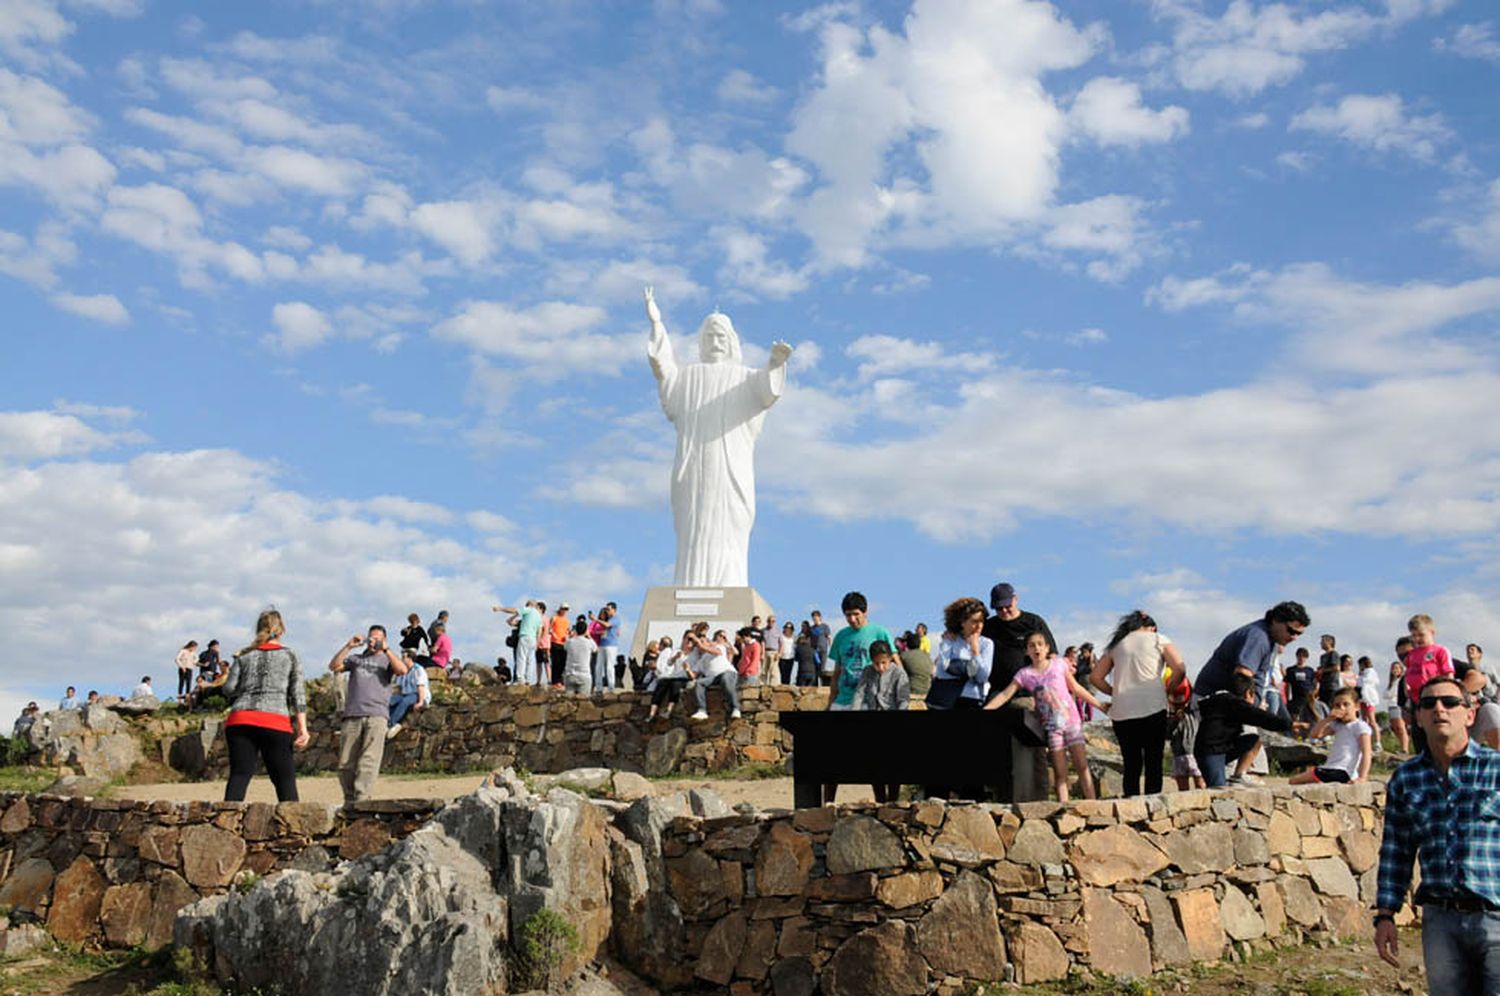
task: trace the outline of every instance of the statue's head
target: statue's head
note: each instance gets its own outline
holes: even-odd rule
[[[705,318],[700,327],[699,338],[700,360],[705,363],[741,362],[742,357],[739,339],[728,316],[716,310]]]

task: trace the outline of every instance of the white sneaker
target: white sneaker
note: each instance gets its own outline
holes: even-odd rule
[[[698,710],[692,714],[689,718],[693,720],[706,720],[709,718],[707,712],[704,710]]]
[[[390,726],[385,736],[385,740],[392,740],[398,735],[402,728],[402,723],[397,723],[391,726]]]
[[[734,709],[730,714],[730,719],[738,719],[742,718],[742,712],[738,709]]]

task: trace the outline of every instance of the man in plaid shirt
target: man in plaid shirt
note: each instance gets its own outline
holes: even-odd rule
[[[1388,781],[1385,823],[1378,876],[1375,944],[1382,959],[1399,967],[1394,916],[1404,903],[1415,857],[1421,862],[1421,882],[1413,901],[1422,907],[1424,959],[1430,993],[1500,995],[1500,753],[1470,741],[1468,729],[1475,715],[1468,691],[1451,675],[1433,677],[1422,686],[1415,704],[1418,722],[1427,736],[1426,751],[1402,765]]]

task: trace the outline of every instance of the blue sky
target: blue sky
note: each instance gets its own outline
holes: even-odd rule
[[[443,2],[194,4],[117,0],[0,0],[0,285],[6,362],[0,366],[0,621],[8,635],[0,707],[56,696],[63,683],[123,691],[146,670],[170,682],[172,653],[190,637],[239,645],[259,608],[274,601],[313,668],[365,623],[449,607],[459,656],[492,659],[503,634],[488,606],[532,595],[581,607],[615,599],[630,618],[646,586],[670,580],[673,541],[665,488],[673,441],[646,364],[640,286],[652,284],[680,346],[715,305],[731,314],[754,362],[780,337],[795,344],[791,383],[760,438],[751,579],[787,619],[861,588],[891,629],[938,619],[944,602],[1009,579],[1067,642],[1104,639],[1119,612],[1145,607],[1196,664],[1225,631],[1292,597],[1350,650],[1383,659],[1412,611],[1431,611],[1447,644],[1497,638],[1495,525],[1500,517],[1500,151],[1496,131],[1500,20],[1488,3],[1416,0],[1316,3],[960,1],[825,4]]]

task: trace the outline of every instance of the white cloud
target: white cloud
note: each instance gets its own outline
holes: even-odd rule
[[[243,281],[256,282],[265,277],[263,260],[236,242],[219,243],[207,238],[202,231],[203,219],[196,206],[181,190],[167,185],[152,183],[134,187],[117,186],[109,190],[106,209],[99,221],[103,230],[149,249],[176,258],[185,281],[201,282],[207,269],[214,268]]]
[[[119,434],[97,430],[78,415],[59,412],[37,411],[0,411],[0,459],[22,461],[77,456],[112,447],[123,439]]]
[[[1490,183],[1482,195],[1470,202],[1464,204],[1464,210],[1450,225],[1453,238],[1461,246],[1478,257],[1487,261],[1500,261],[1500,179]]]
[[[410,212],[410,222],[413,228],[449,252],[466,265],[475,266],[487,260],[496,248],[492,230],[499,220],[498,204],[464,201],[423,203]]]
[[[1486,22],[1460,25],[1455,31],[1451,39],[1434,39],[1434,48],[1438,51],[1451,53],[1463,57],[1480,59],[1493,62],[1500,62],[1500,39],[1496,38],[1493,24]]]
[[[782,299],[803,291],[809,283],[807,272],[793,269],[770,259],[766,242],[762,236],[739,228],[722,228],[713,233],[723,250],[725,261],[719,272],[720,279],[727,285],[743,289],[753,294],[775,299]]]
[[[744,69],[736,68],[729,71],[720,82],[716,91],[718,98],[726,103],[761,104],[773,101],[779,97],[780,92],[776,87],[766,84]]]
[[[1296,333],[1288,347],[1289,359],[1298,370],[1379,378],[1399,369],[1413,375],[1458,373],[1490,367],[1486,357],[1461,341],[1435,334],[1447,324],[1500,310],[1500,277],[1481,278],[1451,285],[1417,280],[1396,287],[1342,280],[1322,264],[1293,264],[1273,273],[1239,264],[1213,277],[1185,280],[1167,277],[1146,296],[1169,312],[1207,305],[1230,304],[1238,320],[1250,324],[1285,326]]]
[[[1383,13],[1361,5],[1319,5],[1305,11],[1283,2],[1259,3],[1249,0],[1232,0],[1218,17],[1206,14],[1194,0],[1152,0],[1157,15],[1174,23],[1173,68],[1179,82],[1192,90],[1217,90],[1236,97],[1247,97],[1275,85],[1285,84],[1303,72],[1310,56],[1342,50],[1422,16],[1436,13],[1447,6],[1447,0],[1388,2]]]
[[[59,13],[55,4],[49,0],[11,0],[0,6],[0,51],[26,65],[37,65],[47,60],[36,50],[55,45],[74,31],[74,25]]]
[[[462,304],[456,314],[433,327],[430,334],[437,340],[460,344],[481,355],[509,360],[524,368],[527,377],[551,381],[586,369],[589,374],[615,375],[640,347],[638,336],[611,336],[596,331],[606,318],[603,308],[558,301],[543,302],[527,308],[516,308],[499,301],[469,301]]]
[[[1429,162],[1435,157],[1438,146],[1451,136],[1439,115],[1419,116],[1406,114],[1401,97],[1395,94],[1371,95],[1355,94],[1344,97],[1335,105],[1316,105],[1294,116],[1290,124],[1292,130],[1307,130],[1340,138],[1353,144],[1379,152],[1399,152]]]
[[[1274,159],[1277,164],[1297,172],[1307,172],[1316,163],[1316,157],[1309,153],[1301,151],[1290,150],[1278,154]]]
[[[1084,135],[1103,145],[1137,146],[1146,143],[1167,142],[1186,134],[1190,128],[1188,110],[1178,106],[1169,106],[1157,111],[1143,106],[1140,87],[1135,83],[1114,77],[1096,77],[1088,82],[1074,99],[1069,114],[1073,125]]]
[[[0,570],[0,625],[32,650],[27,663],[5,669],[0,692],[38,697],[60,683],[123,692],[145,671],[165,679],[173,653],[187,639],[219,639],[230,648],[248,641],[255,614],[268,603],[281,609],[288,625],[287,641],[314,672],[348,634],[376,621],[393,624],[415,609],[429,620],[438,608],[450,608],[456,654],[465,659],[491,659],[503,635],[489,610],[503,591],[525,589],[552,600],[559,595],[578,605],[597,604],[638,589],[638,582],[607,553],[581,557],[563,544],[533,573],[501,547],[475,542],[470,527],[491,535],[494,523],[481,513],[472,526],[454,510],[393,495],[357,502],[319,500],[285,488],[277,465],[227,450],[144,453],[122,462],[75,458],[100,446],[101,435],[75,418],[30,412],[0,414],[0,456],[22,460],[0,475],[0,556],[25,570]],[[133,652],[119,654],[120,619],[131,619]],[[70,661],[65,675],[56,671],[56,661]]]
[[[75,107],[63,93],[39,78],[19,75],[0,66],[0,142],[15,142],[35,146],[53,146],[81,140],[92,130],[93,122],[88,114]]]
[[[547,100],[540,95],[523,87],[504,87],[492,85],[485,90],[485,100],[489,107],[497,112],[504,113],[514,110],[533,110],[547,107]]]
[[[797,109],[786,147],[818,168],[821,185],[802,208],[800,220],[824,263],[861,266],[872,238],[893,222],[911,230],[911,237],[941,244],[956,238],[1003,236],[1015,222],[1033,220],[1049,206],[1058,181],[1059,144],[1065,132],[1065,117],[1039,82],[1043,73],[1082,65],[1100,43],[1098,31],[1081,31],[1062,19],[1050,4],[1011,0],[976,3],[945,3],[917,0],[900,36],[876,25],[865,32],[840,19],[826,21],[821,29],[822,69],[815,88]],[[923,172],[892,164],[887,155],[899,148],[913,153]]]
[[[670,124],[662,117],[654,117],[629,137],[654,181],[668,191],[676,208],[721,221],[730,215],[767,220],[784,217],[793,206],[793,196],[807,183],[808,173],[787,158],[770,156],[752,145],[737,149],[701,142],[684,145],[678,141]]]
[[[1040,236],[1040,243],[1045,249],[1066,251],[1096,256],[1086,266],[1087,275],[1104,282],[1118,282],[1138,267],[1147,253],[1155,251],[1154,239],[1146,230],[1141,218],[1147,205],[1138,198],[1118,195],[1105,195],[1091,200],[1057,207],[1049,213],[1047,226]]]
[[[110,325],[122,325],[130,323],[130,315],[124,305],[113,294],[80,295],[69,293],[56,293],[49,298],[52,304],[62,310],[79,316]]]
[[[275,348],[287,353],[299,352],[319,345],[333,335],[334,330],[331,322],[323,312],[305,302],[296,301],[276,304],[272,310],[272,321],[276,328],[276,334],[267,338]]]
[[[43,288],[52,288],[58,281],[56,267],[70,264],[77,259],[77,248],[62,225],[54,222],[44,222],[30,240],[20,234],[0,229],[0,273],[4,273]]]

